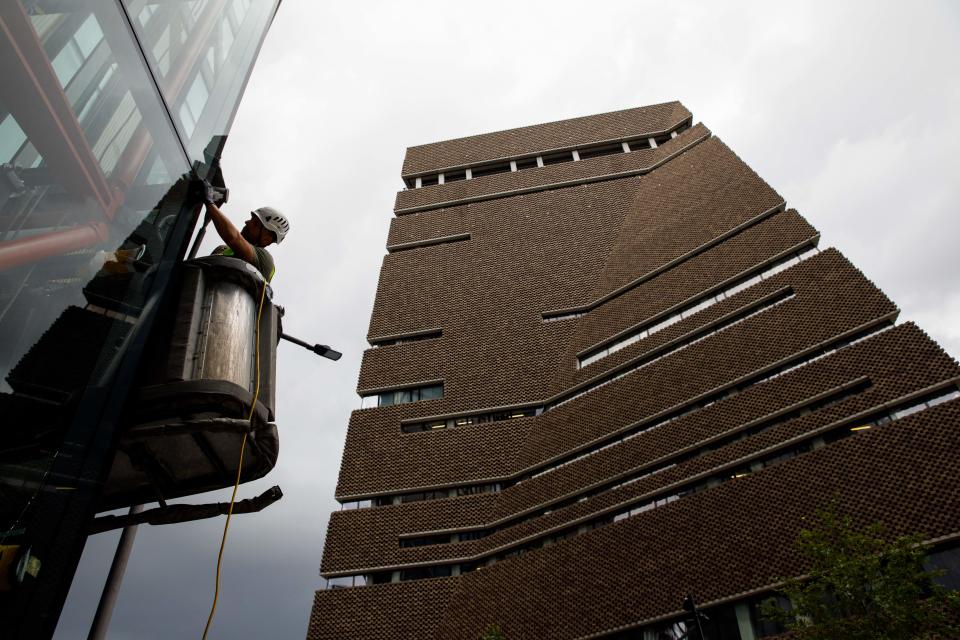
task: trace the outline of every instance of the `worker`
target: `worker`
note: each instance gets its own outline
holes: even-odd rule
[[[208,194],[205,200],[207,214],[224,243],[213,251],[213,255],[235,256],[253,265],[269,283],[275,272],[274,260],[265,247],[282,242],[290,227],[288,220],[282,213],[271,207],[261,207],[251,212],[251,217],[239,231],[213,201],[212,194]]]

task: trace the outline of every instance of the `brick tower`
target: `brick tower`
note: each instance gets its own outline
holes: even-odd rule
[[[667,103],[408,148],[384,258],[358,386],[364,407],[351,415],[336,497],[344,507],[330,519],[321,572],[331,583],[315,596],[309,638],[476,639],[490,623],[501,627],[509,640],[552,638],[673,638],[685,633],[684,595],[692,592],[708,616],[706,637],[751,639],[778,632],[757,616],[757,604],[781,577],[803,573],[794,542],[803,520],[836,496],[858,523],[884,521],[894,532],[923,531],[936,559],[955,557],[949,542],[960,534],[959,479],[953,470],[960,445],[959,365],[912,323],[896,325],[897,307],[835,249],[819,249],[819,233],[680,103]]]

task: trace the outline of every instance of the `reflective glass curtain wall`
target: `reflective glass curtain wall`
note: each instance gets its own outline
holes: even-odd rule
[[[112,452],[116,424],[150,323],[176,265],[182,258],[201,207],[190,187],[192,172],[206,178],[212,154],[218,156],[264,36],[279,3],[275,0],[14,0],[0,3],[0,411],[3,434],[0,446],[0,624],[6,638],[51,636],[77,562]]]

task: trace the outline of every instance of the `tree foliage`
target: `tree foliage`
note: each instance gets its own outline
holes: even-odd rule
[[[505,636],[501,629],[498,625],[488,625],[485,629],[482,636],[481,635],[480,640],[506,640]]]
[[[839,515],[835,499],[829,507],[817,513],[817,519],[812,528],[802,530],[798,539],[799,550],[810,564],[809,574],[802,579],[789,579],[780,591],[792,602],[792,610],[786,611],[772,601],[764,603],[764,616],[785,626],[801,640],[833,640],[839,638],[851,640],[911,640],[940,637],[960,637],[956,622],[960,617],[960,594],[946,590],[933,581],[937,574],[924,569],[925,552],[919,535],[892,538],[880,522],[858,531],[850,518]]]

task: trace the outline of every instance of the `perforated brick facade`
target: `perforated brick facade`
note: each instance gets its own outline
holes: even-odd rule
[[[752,613],[754,602],[784,577],[804,572],[793,543],[804,519],[835,496],[858,523],[883,521],[895,532],[920,532],[937,545],[960,538],[956,458],[960,450],[960,366],[914,324],[895,325],[897,307],[835,249],[821,248],[819,234],[768,185],[677,102],[413,147],[407,151],[403,179],[436,179],[436,183],[398,192],[357,391],[374,405],[351,414],[336,496],[346,508],[330,517],[321,570],[333,587],[316,592],[308,638],[476,639],[490,623],[499,625],[510,640],[550,638],[654,638],[664,624],[683,621],[683,596],[691,592],[716,617],[708,636],[749,640],[767,632]],[[442,397],[423,401],[401,390],[441,385]],[[480,176],[448,182],[437,176],[473,167]],[[482,167],[512,161],[514,170],[483,174]]]

